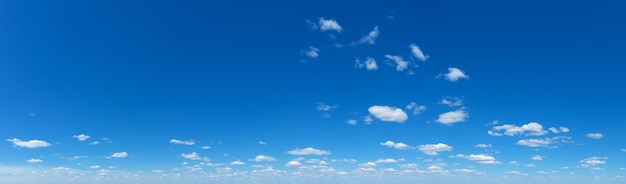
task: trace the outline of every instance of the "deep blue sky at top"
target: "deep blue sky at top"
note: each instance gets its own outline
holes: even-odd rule
[[[58,141],[79,133],[87,133],[96,137],[116,137],[121,147],[143,143],[132,150],[160,144],[172,138],[236,142],[253,146],[259,139],[285,143],[286,148],[311,145],[338,148],[350,141],[373,135],[371,143],[353,141],[358,147],[367,144],[380,147],[376,142],[434,131],[428,140],[453,139],[446,132],[459,132],[467,128],[485,133],[483,125],[495,119],[508,123],[520,124],[532,121],[549,122],[553,126],[566,125],[572,129],[607,132],[613,136],[625,138],[618,130],[624,130],[622,115],[626,101],[626,78],[623,73],[626,59],[626,19],[625,2],[615,0],[595,1],[443,1],[273,1],[269,2],[231,1],[4,1],[0,3],[0,132],[2,139],[17,137]],[[367,115],[367,107],[374,105],[404,106],[412,101],[428,105],[431,114],[412,118],[402,126],[394,124],[378,129],[345,125],[347,119]],[[431,120],[448,109],[435,105],[444,96],[464,97],[470,116],[469,124],[460,124],[446,130],[410,129]],[[415,42],[432,58],[420,64],[412,76],[390,70],[382,63],[384,54],[411,55],[407,46]],[[321,17],[337,20],[345,30],[334,41],[326,34],[311,29],[305,20],[317,21]],[[369,32],[375,25],[381,29],[381,35],[374,46],[334,48],[334,42],[348,43]],[[446,72],[448,67],[460,67],[472,77],[468,80],[451,83],[434,76]],[[382,71],[370,72],[354,69],[354,59],[376,57]],[[330,120],[324,119],[314,108],[319,101],[340,105]],[[321,48],[320,57],[303,63],[300,51],[311,46]]]

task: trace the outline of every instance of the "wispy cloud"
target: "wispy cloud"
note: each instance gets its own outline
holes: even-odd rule
[[[363,62],[358,59],[359,58],[355,59],[355,68],[359,69],[366,68],[366,69],[371,71],[374,70],[378,70],[378,66],[375,59],[369,57]]]
[[[385,57],[386,58],[394,62],[395,62],[395,66],[396,70],[401,72],[402,71],[406,70],[408,66],[409,62],[405,60],[401,57],[399,56],[386,54]]]
[[[591,133],[587,134],[587,137],[594,139],[600,139],[604,137],[605,136],[601,133]]]
[[[171,138],[170,143],[174,144],[185,145],[194,145],[195,143],[196,142],[192,140],[182,141],[184,140],[172,139]]]
[[[420,48],[415,44],[410,44],[409,47],[414,57],[421,61],[426,61],[430,56],[424,54]]]

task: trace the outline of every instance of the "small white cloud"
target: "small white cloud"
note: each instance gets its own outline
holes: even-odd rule
[[[98,165],[94,165],[89,167],[89,168],[93,169],[97,169],[101,167]]]
[[[190,153],[186,153],[188,154],[182,153],[181,155],[183,158],[191,160],[202,160],[202,158],[198,153],[194,152]]]
[[[439,75],[440,76],[442,76],[447,80],[451,82],[454,82],[458,80],[463,78],[467,79],[470,77],[467,75],[461,70],[457,68],[451,67],[448,68],[449,72],[448,73]]]
[[[318,102],[316,106],[316,109],[322,111],[329,111],[338,107],[338,105],[329,105],[323,102]]]
[[[418,59],[418,60],[425,61],[429,58],[431,57],[429,56],[424,54],[420,48],[415,44],[410,44],[409,48],[410,48],[412,53],[414,57]]]
[[[450,151],[454,148],[453,147],[443,143],[439,143],[437,144],[429,144],[421,145],[417,147],[419,151],[421,151],[426,154],[429,155],[438,155],[438,152],[446,151]]]
[[[597,166],[602,165],[604,165],[608,159],[608,157],[589,157],[591,158],[587,158],[580,161],[580,163],[579,167],[584,168],[597,168]]]
[[[562,133],[566,133],[570,131],[569,128],[561,126],[559,128]]]
[[[569,132],[569,128],[561,126],[562,127],[557,128],[555,127],[551,127],[547,130],[549,130],[553,133],[565,133]]]
[[[286,167],[295,167],[302,166],[302,165],[299,161],[295,160],[292,160],[285,164]]]
[[[368,162],[364,163],[358,165],[361,167],[375,167],[377,164],[373,162]]]
[[[303,149],[297,148],[293,150],[287,152],[290,154],[293,155],[328,155],[332,153],[329,151],[321,150],[310,147],[308,147]]]
[[[11,139],[7,139],[8,142],[12,142],[14,145],[15,146],[19,147],[32,148],[38,148],[52,146],[48,142],[40,140],[35,140],[23,141],[19,139],[15,138]]]
[[[402,57],[393,55],[385,54],[385,57],[390,60],[394,61],[396,65],[396,70],[399,71],[405,71],[403,70],[407,69],[409,62],[404,60]]]
[[[211,147],[209,146],[202,146],[201,149],[211,149]]]
[[[383,121],[391,122],[395,122],[402,123],[408,119],[407,115],[402,109],[394,107],[387,106],[383,106],[373,105],[375,106],[371,106],[368,110],[370,114],[379,119]]]
[[[319,49],[315,47],[311,46],[307,49],[302,49],[300,53],[310,58],[315,58],[319,57],[319,55],[320,49]]]
[[[493,146],[490,144],[478,144],[473,147],[482,148],[490,148]]]
[[[172,139],[171,138],[170,143],[174,144],[185,145],[194,145],[195,143],[196,142],[192,140],[184,141],[175,139]]]
[[[374,58],[368,57],[365,62],[361,62],[358,58],[355,60],[355,68],[356,68],[360,69],[365,67],[366,69],[371,71],[372,70],[378,70],[378,66]]]
[[[494,136],[500,136],[505,135],[509,136],[520,135],[526,135],[539,136],[544,135],[548,133],[546,130],[544,130],[542,125],[538,123],[534,122],[530,122],[530,123],[522,125],[523,126],[518,126],[507,124],[499,126],[494,126],[492,130],[488,131],[488,134]]]
[[[538,167],[536,165],[532,164],[528,164],[524,167],[533,168]]]
[[[257,156],[253,159],[251,159],[251,161],[262,162],[269,162],[277,160],[274,157],[262,155],[259,155]]]
[[[263,141],[259,141],[258,144],[261,145],[267,145],[267,143]]]
[[[385,146],[396,149],[400,150],[404,150],[411,149],[413,148],[407,145],[407,144],[400,142],[396,143],[392,141],[385,141],[387,142],[380,143],[380,145]]]
[[[544,159],[546,157],[544,156],[538,155],[534,155],[531,159],[531,160],[540,161]]]
[[[89,144],[94,145],[96,145],[100,143],[101,142],[95,141],[94,141]]]
[[[321,31],[335,31],[340,32],[342,31],[342,27],[340,26],[336,20],[332,19],[324,19],[322,16],[319,21],[319,27]]]
[[[591,133],[587,134],[587,137],[594,139],[600,139],[604,137],[605,136],[601,133]]]
[[[372,31],[371,31],[366,35],[361,38],[358,43],[364,44],[368,44],[371,45],[375,44],[375,42],[380,33],[378,28],[379,27],[375,26]]]
[[[408,110],[412,110],[413,111],[413,115],[417,115],[424,111],[425,109],[426,111],[426,106],[422,105],[420,105],[414,102],[410,102],[405,108]]]
[[[356,125],[357,123],[357,121],[353,119],[350,119],[345,122],[351,125]]]
[[[626,152],[626,149],[621,149],[622,152]]]
[[[496,160],[494,156],[483,154],[474,154],[466,155],[462,154],[458,154],[455,156],[451,156],[454,158],[464,158],[473,161],[475,161],[480,164],[500,164],[500,162]]]
[[[239,160],[235,161],[234,161],[229,164],[231,165],[245,165],[245,163]]]
[[[553,143],[549,140],[545,139],[522,139],[524,140],[520,140],[515,144],[531,147],[546,147]]]
[[[153,173],[162,173],[165,171],[161,170],[152,170]]]
[[[80,141],[84,141],[90,138],[90,137],[89,135],[81,134],[79,135],[75,135],[71,137],[78,139]]]
[[[44,161],[40,159],[38,159],[32,158],[32,159],[27,160],[28,163],[40,163]]]
[[[509,164],[517,166],[521,165],[518,163],[520,162],[515,161],[510,161]]]
[[[462,122],[466,120],[469,116],[469,115],[465,110],[461,109],[453,111],[451,111],[440,114],[436,122],[447,125],[453,125],[451,124]]]
[[[455,97],[444,97],[441,101],[437,102],[440,104],[449,105],[447,106],[454,107],[458,107],[463,105],[463,103],[462,99]]]
[[[363,119],[363,120],[366,124],[370,124],[374,121],[373,120],[370,116],[365,116]]]
[[[386,164],[391,163],[397,163],[398,161],[394,159],[390,158],[385,158],[387,159],[379,159],[374,163],[388,163]]]
[[[124,158],[128,156],[128,153],[126,152],[116,152],[112,154],[111,157],[116,158]]]

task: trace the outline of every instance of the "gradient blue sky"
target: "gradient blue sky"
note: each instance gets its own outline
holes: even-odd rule
[[[11,0],[0,2],[0,135],[0,183],[121,183],[183,183],[196,182],[219,183],[463,183],[563,183],[624,183],[626,172],[626,126],[623,118],[626,89],[626,2],[621,0],[591,1],[388,1],[365,1],[353,2],[317,1],[228,2],[218,1],[26,1]]]

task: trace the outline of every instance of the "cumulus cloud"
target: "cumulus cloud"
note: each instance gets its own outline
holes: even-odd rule
[[[490,144],[478,144],[473,147],[482,148],[489,148],[493,146]]]
[[[438,152],[446,151],[450,151],[454,148],[453,147],[443,143],[439,143],[437,144],[430,144],[420,145],[416,148],[420,151],[428,155],[438,155]]]
[[[580,161],[580,163],[579,167],[584,168],[596,168],[600,165],[604,165],[608,159],[608,157],[599,157],[595,156],[593,157],[587,158]]]
[[[319,55],[320,49],[319,49],[315,47],[311,46],[307,49],[302,49],[300,53],[310,58],[315,58],[319,57]]]
[[[502,162],[497,161],[493,156],[484,154],[474,154],[466,155],[462,154],[458,154],[455,156],[451,156],[454,158],[464,158],[473,161],[475,161],[480,164],[499,164]]]
[[[71,137],[78,139],[80,141],[84,141],[90,138],[90,137],[89,135],[81,134],[79,135],[75,135]]]
[[[534,122],[530,122],[530,123],[522,125],[523,126],[518,126],[507,124],[499,126],[494,126],[493,129],[488,131],[488,134],[494,136],[500,136],[505,135],[509,136],[520,135],[526,135],[539,136],[544,135],[549,132],[545,130],[544,130],[542,125],[538,123]]]
[[[342,31],[342,27],[340,26],[336,20],[332,19],[324,19],[323,17],[319,19],[318,25],[320,30],[323,31],[333,31],[340,32]]]
[[[231,162],[230,165],[245,165],[245,163],[239,160],[238,160]]]
[[[391,122],[395,122],[402,123],[408,119],[407,115],[402,109],[394,107],[374,105],[375,106],[371,106],[368,110],[370,114],[379,119],[383,121]]]
[[[38,159],[32,158],[32,159],[27,160],[28,163],[40,163],[44,161],[40,159]]]
[[[128,153],[126,152],[116,152],[112,154],[111,157],[116,158],[124,158],[128,156]]]
[[[569,132],[569,128],[561,126],[559,128],[553,127],[551,127],[547,130],[549,130],[553,133],[565,133]]]
[[[531,160],[540,161],[544,159],[546,157],[544,156],[539,155],[536,155],[532,156]]]
[[[172,139],[171,138],[170,143],[174,144],[185,145],[194,145],[195,143],[196,142],[192,140],[184,141],[175,139]]]
[[[377,164],[373,162],[368,162],[364,163],[358,165],[361,167],[375,167]]]
[[[415,44],[410,44],[409,47],[410,48],[412,53],[414,57],[418,59],[418,60],[425,61],[429,58],[431,57],[429,56],[424,54],[420,48]]]
[[[295,167],[302,166],[302,164],[297,160],[292,160],[285,164],[286,167]]]
[[[277,160],[274,157],[262,155],[259,155],[257,156],[253,159],[251,159],[251,161],[262,162],[269,162]]]
[[[551,144],[558,143],[565,143],[570,142],[571,138],[572,137],[564,136],[559,136],[557,137],[548,138],[540,139],[524,139],[520,140],[515,144],[519,145],[531,147],[543,147],[554,148],[557,146],[550,146]]]
[[[390,158],[385,158],[387,159],[379,159],[374,163],[397,163],[398,161],[394,159]]]
[[[5,141],[12,142],[14,146],[28,148],[38,148],[52,146],[48,142],[40,140],[33,140],[23,141],[19,139],[15,138],[11,139],[8,139]]]
[[[452,124],[465,121],[469,116],[469,115],[465,110],[461,109],[453,111],[451,111],[440,114],[436,122],[447,125],[452,125]]]
[[[396,149],[401,150],[413,149],[411,147],[404,143],[400,142],[396,143],[392,141],[385,141],[387,142],[380,143],[380,145],[385,146]]]
[[[591,133],[587,134],[587,137],[594,139],[600,139],[604,137],[605,136],[601,133]]]
[[[287,152],[290,154],[293,155],[328,155],[332,153],[329,151],[321,150],[310,147],[308,147],[303,149],[297,148],[293,150]]]
[[[366,70],[378,70],[378,66],[375,59],[369,57],[363,62],[361,61],[357,58],[355,61],[355,68],[359,69],[366,68]]]
[[[424,111],[425,109],[426,111],[426,106],[422,105],[420,105],[414,102],[410,102],[405,108],[408,110],[412,110],[413,111],[413,115],[417,115]]]
[[[400,71],[405,71],[403,70],[407,69],[409,62],[404,60],[402,57],[394,55],[385,54],[385,58],[389,59],[390,60],[395,62],[396,66],[396,70],[402,72]]]
[[[451,82],[454,82],[460,79],[464,79],[463,78],[467,79],[470,77],[467,75],[461,70],[457,68],[451,67],[448,68],[449,72],[445,74],[441,74],[438,76],[443,76],[445,79]]]

